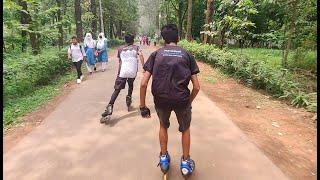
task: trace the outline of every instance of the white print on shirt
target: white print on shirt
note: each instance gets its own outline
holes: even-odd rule
[[[178,57],[182,57],[182,52],[178,50],[164,50],[163,55],[164,56],[168,56],[173,57],[171,56]]]

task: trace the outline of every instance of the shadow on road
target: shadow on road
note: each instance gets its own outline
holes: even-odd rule
[[[136,116],[140,115],[139,114],[138,108],[133,108],[133,110],[128,114],[124,115],[120,117],[119,117],[112,119],[111,117],[111,121],[107,124],[111,126],[109,127],[112,127],[120,121],[126,119],[126,118],[130,118]]]

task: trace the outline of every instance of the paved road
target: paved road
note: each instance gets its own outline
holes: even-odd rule
[[[152,103],[152,97],[149,91],[147,98],[147,104],[151,107],[152,119],[142,119],[138,113],[139,84],[143,73],[138,74],[133,95],[133,105],[135,110],[131,112],[126,111],[125,99],[127,88],[121,92],[115,104],[113,118],[111,125],[100,125],[99,119],[113,90],[113,86],[118,66],[115,54],[111,52],[112,56],[106,72],[99,72],[88,78],[66,97],[64,101],[44,120],[42,124],[21,140],[17,145],[4,155],[4,180],[20,180],[24,179],[37,180],[83,180],[146,180],[161,179],[161,171],[157,166],[159,153],[158,132],[158,121]],[[191,155],[196,163],[196,171],[190,179],[199,180],[225,179],[232,180],[278,180],[287,179],[283,173],[252,143],[248,139],[244,134],[204,93],[200,92],[193,104],[193,119],[191,127]],[[169,149],[172,159],[171,168],[167,178],[173,180],[183,179],[179,170],[180,157],[182,153],[180,139],[181,139],[176,119],[173,112],[171,119],[171,126],[169,130]],[[152,48],[143,48],[146,59],[152,51]]]

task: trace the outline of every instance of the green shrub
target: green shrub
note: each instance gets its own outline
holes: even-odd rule
[[[221,50],[212,45],[205,44],[205,45],[194,42],[189,42],[185,40],[179,42],[179,46],[183,47],[194,55],[196,59],[198,59],[220,69],[224,72],[231,75],[236,78],[241,80],[248,85],[256,88],[263,89],[276,97],[280,98],[284,98],[290,100],[293,105],[300,107],[316,106],[316,103],[311,103],[316,101],[313,96],[304,92],[304,88],[298,82],[294,81],[293,75],[286,69],[280,68],[274,68],[265,62],[257,59],[240,54],[231,52],[226,50]],[[307,109],[315,109],[313,107]]]
[[[46,85],[55,77],[59,74],[61,74],[68,70],[71,66],[71,62],[67,60],[66,49],[60,51],[55,48],[49,49],[44,49],[42,53],[36,56],[28,54],[22,54],[14,56],[8,56],[4,59],[3,68],[3,75],[4,89],[3,93],[4,101],[4,105],[8,98],[12,99],[13,98],[23,96],[28,94],[35,90],[36,87]]]
[[[109,48],[117,46],[124,45],[125,43],[125,41],[120,39],[111,39],[109,40],[108,41],[108,46]]]

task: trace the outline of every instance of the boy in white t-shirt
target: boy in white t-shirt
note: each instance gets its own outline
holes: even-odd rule
[[[76,68],[77,72],[77,83],[80,84],[83,78],[82,72],[81,71],[81,67],[83,60],[86,60],[86,54],[83,47],[78,43],[78,40],[76,36],[73,36],[72,39],[72,44],[69,46],[68,51],[68,59],[72,59],[72,61]]]
[[[125,39],[126,45],[119,48],[117,57],[119,58],[119,68],[117,77],[115,81],[114,89],[115,89],[112,95],[108,105],[105,111],[102,115],[102,117],[105,117],[112,114],[113,110],[113,105],[121,90],[125,88],[125,84],[128,83],[129,88],[128,89],[128,94],[126,97],[126,101],[128,108],[130,107],[132,100],[133,85],[138,69],[138,57],[143,67],[144,63],[144,58],[141,49],[137,46],[133,44],[134,42],[134,36],[130,34],[126,34]]]

